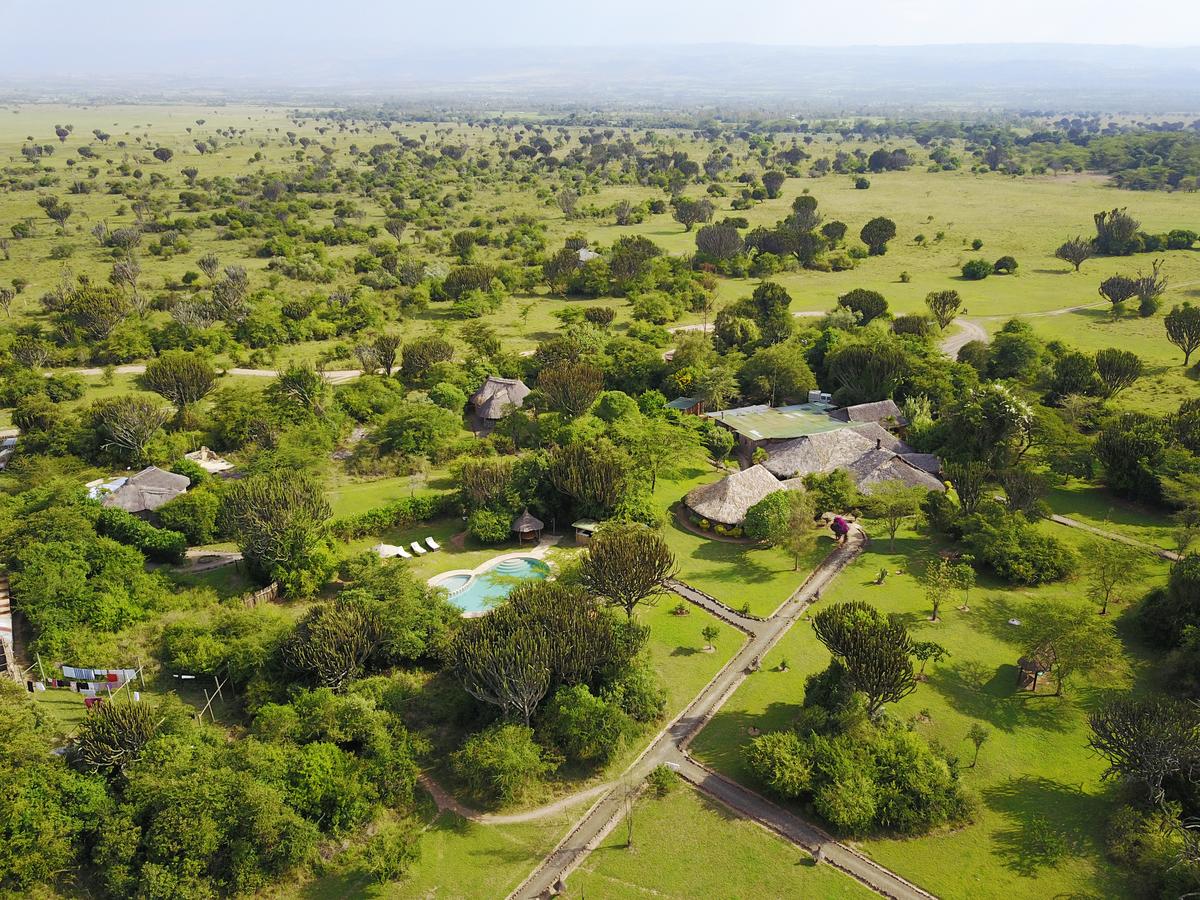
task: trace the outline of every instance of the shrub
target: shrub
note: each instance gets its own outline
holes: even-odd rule
[[[485,508],[481,508],[472,512],[468,518],[466,531],[483,544],[497,544],[503,542],[509,537],[512,518],[509,514]]]
[[[961,271],[964,278],[968,280],[983,280],[993,272],[993,265],[986,260],[982,259],[973,259],[964,264]]]
[[[869,179],[863,176],[860,176],[855,179],[854,184],[855,189],[860,190],[865,190],[870,188],[871,183]]]
[[[172,563],[181,561],[187,548],[187,540],[183,534],[177,531],[157,528],[123,509],[109,507],[101,510],[96,523],[97,532],[125,544],[135,547],[153,559]]]
[[[649,790],[657,797],[661,798],[666,796],[678,785],[679,777],[673,770],[664,764],[660,764],[651,771],[646,779]]]
[[[963,541],[976,557],[991,568],[998,576],[1014,584],[1033,585],[1061,580],[1073,574],[1078,564],[1078,557],[1071,548],[1058,539],[1041,531],[1029,522],[1023,514],[1006,512],[998,506],[992,506],[962,520]]]
[[[468,738],[461,749],[451,755],[451,764],[456,775],[476,797],[486,802],[500,804],[512,803],[520,799],[540,780],[554,771],[557,765],[533,739],[533,730],[527,727],[513,724],[497,724]]]
[[[998,259],[993,265],[993,271],[997,274],[1010,274],[1018,268],[1018,264],[1014,257],[1007,255]]]
[[[157,510],[159,520],[165,528],[181,533],[189,545],[200,545],[212,543],[217,536],[217,519],[220,507],[220,499],[216,491],[210,488],[200,488],[179,495]]]
[[[419,522],[426,522],[450,511],[455,504],[455,493],[448,493],[402,498],[359,514],[333,520],[330,527],[333,533],[345,541],[390,529],[408,527]]]
[[[615,702],[593,695],[585,684],[559,688],[544,713],[544,722],[555,743],[568,759],[576,762],[601,764],[610,760],[623,746],[625,736],[632,726],[629,717]]]

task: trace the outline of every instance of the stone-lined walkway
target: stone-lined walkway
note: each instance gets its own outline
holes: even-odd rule
[[[551,896],[563,886],[568,876],[623,818],[627,796],[656,767],[666,763],[699,788],[735,810],[767,825],[788,839],[814,851],[820,845],[825,858],[878,893],[903,900],[925,900],[932,896],[832,839],[806,821],[742,787],[703,768],[686,754],[686,747],[750,673],[758,670],[762,658],[786,633],[834,578],[864,550],[867,536],[855,525],[846,544],[835,549],[770,619],[758,621],[733,613],[703,594],[676,583],[674,591],[747,632],[750,639],[677,718],[665,728],[628,769],[621,780],[594,803],[563,840],[509,897],[527,900]]]

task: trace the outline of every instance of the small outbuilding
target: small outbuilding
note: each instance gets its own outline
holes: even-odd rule
[[[527,508],[523,512],[513,523],[511,529],[518,537],[520,541],[536,541],[540,540],[544,527],[544,523],[532,515]]]
[[[665,404],[666,408],[675,410],[684,415],[703,415],[704,407],[703,401],[698,398],[692,397],[678,397]]]
[[[584,545],[588,544],[595,533],[600,528],[600,523],[595,520],[585,518],[575,522],[571,525],[575,531],[575,539],[577,545]]]
[[[470,402],[477,416],[486,421],[497,421],[512,409],[521,407],[530,390],[520,379],[511,379],[489,376],[483,384],[470,398]]]
[[[1052,671],[1055,660],[1054,648],[1044,647],[1029,655],[1020,657],[1018,661],[1018,669],[1017,684],[1019,690],[1036,691],[1039,679]]]
[[[883,400],[849,406],[830,412],[831,418],[853,424],[873,423],[890,430],[901,430],[909,423],[895,402],[891,398]]]

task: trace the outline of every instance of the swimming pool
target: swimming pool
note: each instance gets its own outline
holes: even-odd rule
[[[434,577],[429,585],[447,590],[450,602],[462,609],[464,614],[475,615],[484,613],[506,598],[521,581],[546,579],[550,570],[546,563],[533,557],[519,556],[508,556],[487,564],[475,573],[453,572]]]

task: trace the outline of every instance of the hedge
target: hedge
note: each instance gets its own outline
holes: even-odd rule
[[[96,523],[96,531],[121,543],[136,547],[150,558],[165,562],[177,563],[183,559],[187,546],[186,537],[180,532],[156,527],[128,512],[118,508],[102,508]]]
[[[391,528],[400,528],[436,518],[453,510],[456,502],[456,494],[447,492],[437,494],[402,498],[355,515],[338,518],[331,523],[331,531],[344,541],[379,532]]]

